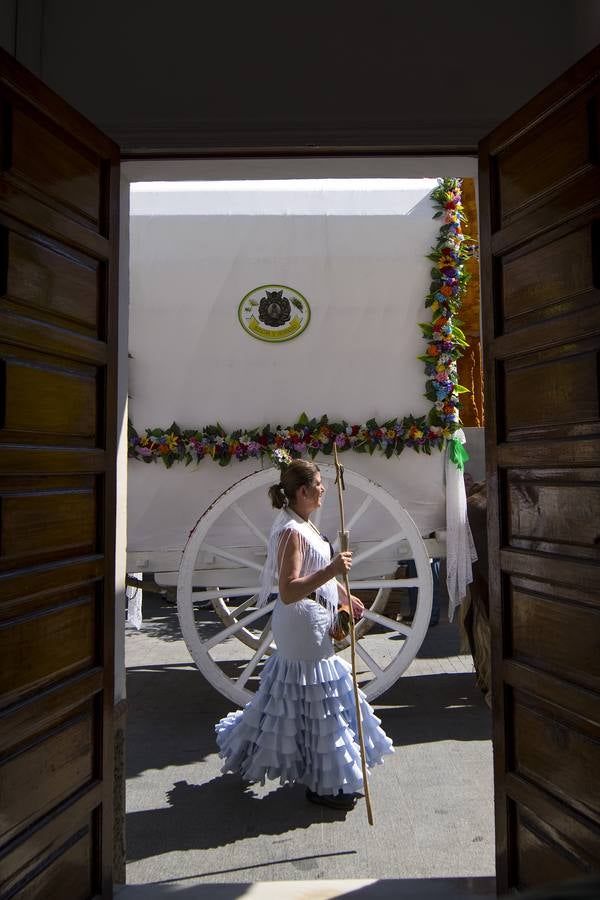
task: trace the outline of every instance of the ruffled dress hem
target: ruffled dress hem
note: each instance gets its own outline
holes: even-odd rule
[[[245,780],[264,784],[266,780],[278,780],[281,784],[299,782],[318,794],[356,793],[364,789],[355,712],[354,692],[350,666],[336,655],[316,660],[289,660],[275,653],[264,665],[259,690],[243,710],[230,713],[215,726],[219,755],[226,761],[221,771],[240,773]],[[394,752],[392,742],[385,734],[363,692],[359,692],[366,760],[368,769],[383,762],[384,755]]]

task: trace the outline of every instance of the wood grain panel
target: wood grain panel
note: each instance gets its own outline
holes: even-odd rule
[[[600,335],[600,292],[592,291],[566,302],[508,321],[504,334],[499,334],[495,342],[497,359],[507,359],[519,357],[534,350],[538,352],[585,340],[587,337]]]
[[[0,670],[0,706],[14,701],[19,697],[37,688],[41,688],[75,673],[89,668],[94,662],[95,650],[95,620],[96,614],[95,597],[93,592],[66,601],[62,607],[46,610],[34,616],[25,616],[20,619],[6,621],[0,627],[0,657],[3,661]]]
[[[555,704],[565,710],[569,710],[575,721],[592,723],[600,721],[600,695],[592,689],[588,689],[572,682],[567,682],[558,675],[542,672],[539,668],[507,658],[502,665],[501,672],[506,684],[531,695]],[[600,854],[600,841],[597,848]]]
[[[538,583],[538,591],[524,589],[518,579],[512,579],[509,597],[508,624],[508,643],[512,658],[546,672],[592,689],[600,690],[600,607],[587,606],[560,595],[555,586]],[[577,643],[569,639],[569,633],[576,633],[578,637]]]
[[[47,730],[65,722],[77,707],[81,707],[85,701],[99,693],[102,688],[102,671],[99,665],[80,674],[68,677],[56,684],[51,685],[36,695],[25,699],[0,712],[0,756],[18,745],[27,742],[37,733]]]
[[[97,545],[97,513],[94,486],[84,483],[79,489],[73,488],[58,489],[28,493],[24,492],[4,493],[0,498],[0,569],[18,563],[23,564],[63,558],[93,552]]]
[[[505,574],[511,573],[515,575],[526,576],[548,582],[567,587],[573,586],[580,592],[584,592],[590,604],[600,605],[600,595],[598,591],[598,565],[593,561],[562,558],[553,554],[537,554],[506,548],[502,548],[499,555],[499,571]]]
[[[600,829],[596,823],[582,816],[573,816],[573,811],[561,801],[551,796],[533,784],[513,774],[507,774],[507,787],[511,805],[524,807],[544,824],[544,831],[552,836],[552,842],[563,846],[582,861],[583,866],[597,868],[600,861]]]
[[[576,98],[554,114],[551,121],[545,121],[530,130],[519,140],[514,141],[497,159],[497,170],[501,200],[500,207],[500,219],[503,226],[507,219],[534,201],[590,167],[590,123],[589,102],[596,102],[586,96]]]
[[[35,311],[36,316],[88,334],[98,335],[99,291],[99,264],[91,259],[85,263],[82,258],[77,258],[66,248],[50,247],[12,231],[0,229],[0,283],[6,296],[22,305]]]
[[[90,222],[98,224],[100,217],[100,201],[101,175],[99,162],[91,158],[64,134],[59,133],[48,123],[25,113],[13,104],[10,129],[10,145],[4,150],[10,162],[7,168],[11,175],[17,175],[41,193],[67,209],[86,217]],[[31,153],[31,147],[35,147],[35,153]]]
[[[545,788],[552,794],[596,817],[600,816],[600,780],[596,777],[600,767],[600,742],[562,721],[557,716],[547,714],[526,705],[515,694],[513,726],[514,730],[512,754],[515,772]],[[576,758],[577,766],[572,764]]]
[[[507,437],[516,429],[533,429],[540,426],[572,424],[597,421],[600,413],[598,390],[598,351],[594,350],[570,356],[560,355],[553,359],[519,367],[504,366],[504,403]]]
[[[596,469],[585,469],[578,472],[567,470],[515,470],[507,472],[507,490],[506,495],[508,528],[505,542],[518,549],[531,549],[541,552],[558,552],[567,555],[600,559],[600,471]]]
[[[0,895],[33,898],[112,897],[113,812],[114,542],[116,491],[118,304],[119,149],[0,48],[0,530],[0,635],[0,683],[6,705],[0,711]]]
[[[29,831],[22,841],[14,842],[3,856],[0,871],[0,896],[10,895],[11,891],[24,888],[27,883],[39,877],[40,871],[56,857],[65,851],[87,831],[92,830],[93,838],[97,840],[98,813],[101,802],[100,784],[96,783],[59,810],[56,816],[48,818],[36,828]],[[63,900],[63,895],[58,893],[59,900]]]
[[[552,468],[559,460],[561,465],[584,466],[600,466],[600,440],[595,435],[578,439],[560,439],[550,442],[539,440],[529,440],[520,442],[502,443],[497,448],[497,455],[498,465],[507,469],[516,466],[523,466],[528,468],[534,466],[545,466]],[[3,451],[0,446],[0,456]]]
[[[93,713],[91,703],[81,714],[63,726],[41,737],[28,748],[0,763],[0,790],[3,800],[0,816],[0,833],[5,841],[25,828],[29,823],[42,816],[77,790],[90,782],[94,776]]]
[[[45,446],[2,444],[2,433],[0,429],[0,470],[4,472],[11,471],[17,474],[35,474],[40,472],[73,473],[86,472],[100,474],[106,470],[106,460],[111,457],[108,452],[101,448],[91,447],[87,448],[62,446],[58,447]]]
[[[565,228],[573,230],[586,221],[598,216],[598,203],[589,199],[600,197],[600,167],[597,166],[582,173],[572,180],[568,180],[554,193],[541,196],[538,202],[527,208],[527,215],[518,215],[506,221],[501,229],[495,232],[490,241],[490,247],[495,255],[499,257],[522,247],[527,243],[550,234],[556,228]]]
[[[529,313],[538,312],[549,306],[555,306],[561,301],[588,293],[594,289],[592,230],[589,225],[545,244],[537,249],[511,257],[502,258],[503,300],[503,312],[506,326],[514,328],[514,324],[507,320]],[[554,314],[564,314],[564,308],[553,309]],[[528,322],[536,320],[530,316]]]
[[[55,852],[49,865],[35,877],[25,882],[12,896],[17,900],[50,900],[54,898],[67,900],[86,900],[95,894],[92,862],[93,844],[93,829],[89,826],[80,832],[67,844]]]
[[[5,413],[3,425],[4,430],[12,432],[42,435],[48,438],[67,436],[93,441],[96,435],[97,380],[94,375],[14,358],[4,358],[4,375]]]
[[[80,587],[94,580],[99,581],[105,576],[105,560],[101,554],[94,554],[84,557],[70,558],[64,561],[53,562],[37,566],[32,573],[21,570],[0,574],[0,595],[2,599],[0,606],[0,620],[13,616],[16,610],[28,612],[41,608],[47,601],[47,597],[62,589]]]
[[[600,694],[597,640],[600,599],[598,587],[598,469],[600,465],[600,399],[598,353],[600,349],[600,256],[598,252],[598,222],[600,218],[600,133],[599,127],[600,46],[502,124],[480,144],[480,212],[483,354],[485,362],[486,458],[490,576],[489,590],[491,635],[497,887],[499,895],[574,877],[600,864]]]
[[[555,883],[580,878],[588,869],[584,862],[560,844],[554,841],[542,823],[528,811],[519,810],[516,817],[515,841],[517,858],[518,886],[523,889],[546,883]]]

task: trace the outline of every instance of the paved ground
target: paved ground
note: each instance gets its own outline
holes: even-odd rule
[[[368,827],[363,801],[349,815],[307,804],[302,787],[245,787],[237,776],[221,774],[213,736],[213,723],[231,709],[231,703],[215,692],[195,668],[180,637],[175,609],[152,595],[144,601],[144,629],[127,635],[128,695],[129,699],[127,828],[128,882],[124,897],[155,898],[181,894],[184,898],[333,897],[472,897],[492,894],[494,873],[492,771],[489,712],[475,684],[470,658],[459,654],[457,627],[446,622],[430,631],[417,659],[394,687],[375,704],[386,731],[394,741],[397,753],[374,771],[372,786],[375,827]],[[325,880],[354,879],[332,888]],[[322,885],[311,887],[301,882],[318,880]],[[275,886],[254,884],[277,881]]]

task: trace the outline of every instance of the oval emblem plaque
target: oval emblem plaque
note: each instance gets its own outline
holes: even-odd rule
[[[305,297],[294,289],[284,285],[269,284],[259,286],[245,295],[239,305],[238,316],[242,327],[252,336],[260,340],[271,342],[281,342],[293,339],[304,331],[310,321],[310,307]]]

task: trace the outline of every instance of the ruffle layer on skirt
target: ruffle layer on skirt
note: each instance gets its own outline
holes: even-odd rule
[[[215,726],[219,755],[226,760],[221,772],[238,772],[248,781],[264,783],[266,779],[279,779],[281,784],[296,781],[321,794],[353,793],[363,789],[363,783],[355,714],[353,685],[350,665],[336,656],[314,661],[290,661],[275,654],[265,663],[258,692],[243,710],[230,713]],[[382,762],[385,754],[394,752],[391,741],[380,727],[380,723],[361,690],[359,691],[366,759],[369,768]]]

